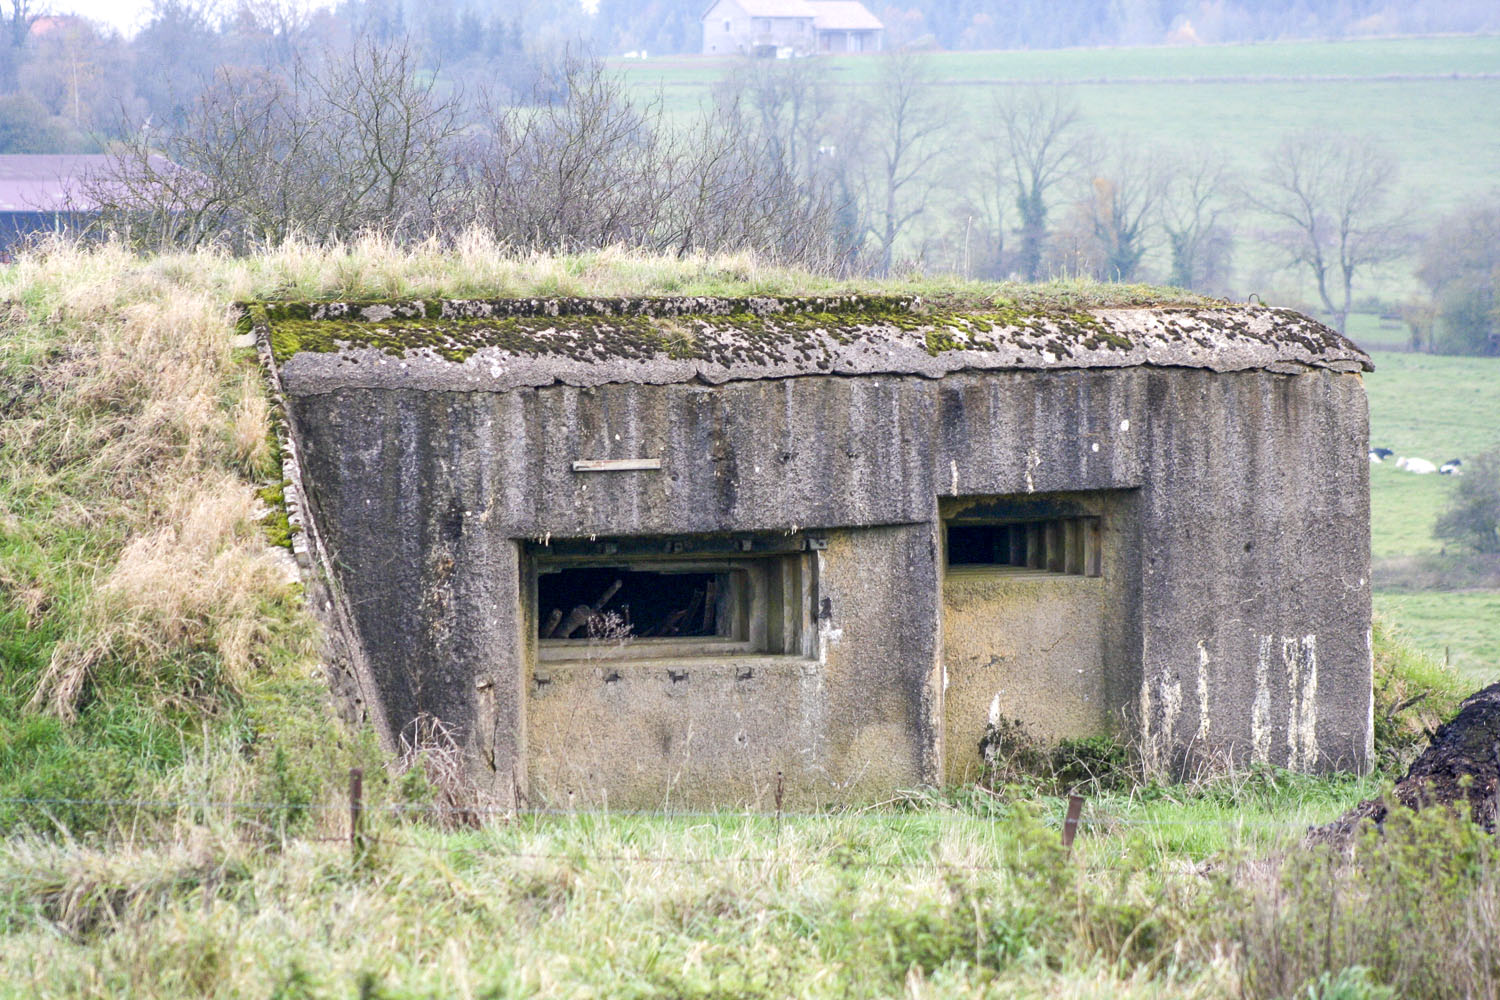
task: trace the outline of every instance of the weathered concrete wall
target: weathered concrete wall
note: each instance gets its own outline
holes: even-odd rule
[[[1372,740],[1370,670],[1369,508],[1366,403],[1359,377],[1316,372],[1293,376],[1226,377],[1185,371],[1157,374],[1149,380],[1149,420],[1141,435],[1150,475],[1142,492],[1142,619],[1145,624],[1140,714],[1145,736],[1164,764],[1227,754],[1304,769],[1366,766]]]
[[[807,806],[875,795],[938,780],[931,692],[936,664],[936,612],[925,598],[935,590],[936,574],[930,524],[832,531],[825,551],[816,552],[817,631],[814,656],[744,655],[717,660],[615,659],[546,664],[528,679],[528,771],[534,800],[648,809],[688,802],[772,806],[777,771],[787,776],[786,802]]]
[[[1133,712],[1166,763],[1219,751],[1303,767],[1364,764],[1369,738],[1368,502],[1364,398],[1357,376],[1321,371],[1300,375],[1139,367],[1114,370],[958,373],[935,379],[905,376],[807,377],[722,384],[556,386],[488,392],[318,388],[289,400],[304,469],[390,720],[430,711],[454,724],[495,786],[526,785],[528,759],[551,793],[601,772],[603,757],[556,750],[569,732],[634,734],[614,759],[656,752],[610,800],[658,804],[675,763],[678,797],[760,802],[766,775],[785,770],[790,794],[862,796],[941,777],[943,700],[938,651],[940,604],[937,533],[938,497],[1138,489],[1139,566],[1110,566],[1140,582],[1139,653],[1108,664],[1107,713]],[[531,538],[821,529],[832,531],[819,576],[830,611],[818,693],[801,666],[764,677],[769,699],[823,714],[818,745],[801,718],[780,720],[736,704],[735,683],[710,669],[699,694],[670,696],[644,678],[630,698],[671,731],[654,752],[643,721],[610,718],[613,693],[577,691],[578,719],[563,720],[528,691],[531,656],[519,542]],[[660,471],[574,473],[575,459],[659,457]],[[748,724],[766,735],[747,746],[733,736]],[[814,748],[789,766],[786,744]]]

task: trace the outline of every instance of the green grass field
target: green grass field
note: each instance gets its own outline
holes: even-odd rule
[[[1451,458],[1467,458],[1500,445],[1500,359],[1451,357],[1378,351],[1373,354],[1377,370],[1365,378],[1371,413],[1371,443],[1440,463]],[[1454,666],[1477,685],[1500,680],[1500,591],[1416,592],[1388,590],[1375,592],[1376,609],[1401,626],[1418,648],[1439,659],[1448,651]],[[1449,477],[1411,475],[1390,462],[1371,467],[1372,555],[1376,562],[1439,553],[1443,546],[1431,529],[1456,482]]]

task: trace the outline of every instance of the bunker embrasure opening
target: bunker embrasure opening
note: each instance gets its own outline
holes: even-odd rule
[[[946,528],[947,565],[951,567],[994,567],[1098,577],[1102,571],[1101,519],[1094,517],[1072,517],[989,523],[947,523]]]
[[[532,610],[539,661],[701,657],[734,658],[750,655],[812,655],[814,570],[812,555],[804,551],[728,555],[724,539],[699,540],[676,538],[668,540],[625,540],[588,543],[595,555],[567,542],[533,547],[534,603]]]

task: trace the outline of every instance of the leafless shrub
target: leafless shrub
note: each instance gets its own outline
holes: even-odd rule
[[[625,92],[623,83],[606,72],[602,63],[574,60],[564,69],[566,98],[554,105],[535,94],[536,107],[503,107],[486,98],[481,118],[485,137],[469,146],[464,159],[471,202],[478,223],[496,237],[514,245],[535,248],[585,249],[614,244],[643,245],[667,195],[664,166],[667,161],[659,103],[638,107]]]
[[[464,754],[451,727],[435,716],[422,712],[400,733],[398,758],[395,769],[397,776],[419,772],[432,794],[435,808],[428,816],[434,824],[445,829],[480,826],[497,803],[478,789],[468,778]]]
[[[219,240],[237,248],[278,244],[297,233],[324,239],[346,239],[365,229],[415,235],[429,233],[450,190],[452,145],[459,132],[456,102],[436,93],[431,77],[420,81],[411,47],[361,42],[347,52],[325,59],[319,71],[295,61],[288,69],[219,70],[196,99],[180,126],[164,137],[145,123],[124,129],[128,137],[114,149],[110,168],[86,180],[85,192],[101,209],[105,227],[145,247],[194,246]]]
[[[296,61],[287,70],[220,71],[170,136],[140,126],[115,150],[111,168],[88,181],[86,194],[103,208],[104,228],[150,248],[222,243],[237,251],[278,244],[294,235],[320,242],[347,242],[359,233],[377,231],[400,243],[431,236],[453,241],[474,226],[502,245],[536,251],[577,251],[619,246],[685,253],[752,250],[773,261],[832,268],[841,257],[833,235],[838,207],[825,178],[796,167],[804,148],[761,126],[734,100],[719,103],[686,129],[666,121],[659,101],[636,101],[600,61],[568,56],[521,105],[484,96],[474,121],[461,123],[457,97],[438,94],[430,76],[420,78],[411,48],[363,43],[313,70]]]

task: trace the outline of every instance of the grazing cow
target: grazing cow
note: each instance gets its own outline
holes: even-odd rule
[[[1442,465],[1439,469],[1440,474],[1447,475],[1460,476],[1463,474],[1462,469],[1463,464],[1461,459],[1452,459]]]
[[[1397,466],[1415,474],[1431,474],[1438,472],[1438,467],[1433,463],[1425,459],[1416,457],[1402,457],[1397,459]]]

